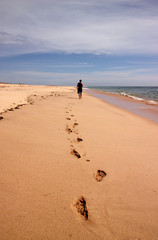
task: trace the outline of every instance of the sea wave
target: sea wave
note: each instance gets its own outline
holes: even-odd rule
[[[158,102],[157,102],[153,100],[149,100],[145,99],[135,96],[128,94],[124,92],[119,93],[124,96],[132,99],[138,101],[144,102],[151,105],[158,105]]]

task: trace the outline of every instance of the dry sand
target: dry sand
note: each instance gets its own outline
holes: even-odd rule
[[[0,207],[0,240],[60,240],[64,239],[83,240],[158,240],[158,151],[158,125],[150,121],[108,104],[85,93],[82,100],[78,100],[75,88],[57,87],[47,87],[47,91],[40,96],[39,87],[34,87],[31,98],[27,95],[30,100],[28,104],[2,114],[3,118],[0,122]]]
[[[67,92],[71,91],[72,88],[70,87],[66,87],[52,86],[48,86],[38,85],[40,86],[34,85],[14,84],[10,84],[0,83],[0,113],[7,111],[20,105],[23,105],[34,102],[33,101],[33,99],[35,96],[37,101],[37,97],[41,99],[41,98],[49,96],[52,92],[52,94],[57,92],[59,93],[63,92]]]

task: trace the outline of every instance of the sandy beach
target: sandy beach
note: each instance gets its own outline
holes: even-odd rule
[[[71,240],[158,240],[158,161],[158,124],[100,100],[86,93],[83,94],[83,99],[79,100],[74,87],[39,86],[15,85],[0,84],[0,144],[1,148],[0,157],[0,239],[5,240]]]

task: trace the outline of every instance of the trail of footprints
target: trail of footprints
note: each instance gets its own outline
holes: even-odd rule
[[[9,111],[9,112],[19,109],[23,106],[27,104],[28,102],[28,104],[33,105],[34,103],[34,98],[38,96],[36,95],[32,95],[28,97],[27,98],[27,103],[20,104],[19,104],[14,107],[12,107],[7,109],[2,113],[0,113],[0,120],[1,120],[5,118],[1,115],[4,113],[5,113]],[[42,95],[40,101],[43,97],[44,98]],[[13,104],[15,104],[14,102]]]
[[[4,116],[3,118],[2,114],[8,112],[9,110],[9,112],[19,109],[23,106],[28,104],[33,105],[34,105],[36,99],[37,100],[46,100],[48,97],[53,96],[58,96],[56,97],[60,96],[64,96],[62,95],[57,92],[52,91],[50,94],[50,95],[41,96],[39,95],[33,94],[27,97],[27,103],[19,104],[14,107],[11,107],[5,110],[4,112],[0,113],[0,120],[4,119]],[[14,102],[13,105],[15,104]]]
[[[20,109],[20,107],[21,107],[26,104],[20,104],[16,106],[8,109],[6,110],[2,113],[0,113],[0,120],[4,119],[4,116],[3,118],[2,114],[7,112],[10,111],[14,111],[16,109]]]
[[[82,219],[88,220],[88,215],[89,217],[87,205],[86,203],[86,199],[82,196],[80,196],[76,201],[74,204],[78,213],[84,218]],[[66,111],[65,113],[70,115],[66,117],[67,122],[66,126],[66,130],[68,134],[79,134],[78,131],[77,127],[79,124],[75,121],[72,126],[72,128],[69,127],[69,123],[73,121],[71,120],[75,117],[74,116],[72,113],[71,116],[70,113],[72,111],[71,106],[67,107],[66,106]],[[106,175],[106,173],[102,170],[97,170],[96,174],[95,175],[95,179],[97,182],[101,182]],[[70,152],[75,158],[79,159],[82,158],[82,157],[78,151],[74,148],[72,144],[71,145],[72,148]],[[20,104],[13,108],[8,109],[8,111],[14,111],[14,109],[18,109],[25,104]],[[79,143],[83,141],[84,140],[80,137],[78,137],[74,139],[74,142]],[[34,103],[31,98],[29,100],[28,98],[28,103],[32,104]],[[0,120],[4,119],[2,118],[4,117],[0,115]],[[90,162],[90,160],[88,159],[86,159],[86,162]]]
[[[65,107],[66,110],[65,114],[70,116],[67,116],[66,119],[67,121],[66,126],[66,130],[68,134],[79,134],[77,128],[76,128],[79,124],[75,121],[72,126],[72,120],[73,121],[72,117],[74,117],[74,115],[72,114],[70,115],[71,110],[72,111],[70,103],[69,106]],[[86,199],[82,196],[80,196],[73,205],[75,206],[78,213],[82,216],[84,220],[88,220],[89,214],[88,215],[88,210],[86,202]],[[101,182],[106,175],[107,175],[105,171],[99,169],[95,174],[95,177],[94,177],[97,182]],[[71,148],[72,148],[70,152],[74,157],[78,159],[82,158],[82,157],[78,151],[74,147],[72,143],[71,146],[70,144]],[[78,137],[74,139],[74,142],[79,143],[83,141],[84,140],[80,137]],[[86,159],[86,162],[90,162],[90,160],[88,159]],[[72,127],[72,129],[69,124],[70,123],[71,123]],[[70,141],[70,138],[69,139]]]

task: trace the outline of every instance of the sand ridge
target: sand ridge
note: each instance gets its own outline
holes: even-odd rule
[[[14,109],[18,109],[19,107],[29,103],[29,104],[33,104],[35,98],[44,99],[50,95],[53,94],[51,95],[57,96],[63,92],[70,92],[74,90],[74,88],[72,87],[61,87],[55,86],[35,85],[15,84],[10,84],[0,83],[0,114],[7,111],[11,111]]]

